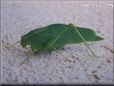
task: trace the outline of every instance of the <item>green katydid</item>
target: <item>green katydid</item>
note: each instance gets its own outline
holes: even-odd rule
[[[92,51],[90,47],[89,47],[87,42],[91,42],[103,40],[103,38],[99,36],[97,36],[95,32],[92,30],[88,28],[79,27],[75,26],[74,25],[70,23],[71,24],[66,25],[68,24],[53,24],[33,30],[26,34],[22,36],[20,41],[17,42],[17,43],[21,42],[20,43],[23,48],[26,48],[27,45],[30,45],[33,52],[49,51],[51,51],[55,49],[60,47],[64,47],[67,44],[82,43],[84,42],[85,44],[90,50],[95,57],[95,55],[93,51]]]

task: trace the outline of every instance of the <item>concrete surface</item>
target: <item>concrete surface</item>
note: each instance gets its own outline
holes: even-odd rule
[[[31,1],[26,1],[12,0],[14,1],[8,0],[2,0],[1,7],[1,26],[2,42],[1,69],[1,80],[2,84],[58,84],[62,83],[67,84],[84,84],[82,83],[89,84],[113,84],[113,53],[108,49],[105,47],[113,48],[113,7],[112,2],[103,2],[97,3],[99,2],[79,1],[40,1],[35,1],[37,0]],[[30,50],[26,50],[22,48],[19,44],[9,49],[7,47],[19,40],[20,40],[21,35],[25,34],[31,30],[35,28],[48,25],[55,23],[64,23],[66,24],[73,23],[78,26],[91,28],[96,31],[96,33],[104,38],[104,40],[102,41],[90,43],[90,46],[96,54],[100,56],[100,58],[90,56],[90,53],[91,54],[87,48],[87,47],[82,44],[76,44],[68,45],[61,49],[51,52],[53,53],[44,52],[37,54],[30,54]],[[23,65],[19,66],[22,61],[28,57],[32,57],[30,59],[26,61]]]

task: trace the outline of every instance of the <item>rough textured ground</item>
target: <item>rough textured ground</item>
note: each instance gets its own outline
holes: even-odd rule
[[[104,47],[102,46],[106,46],[112,49],[113,47],[113,10],[112,3],[108,2],[103,2],[99,3],[93,2],[87,2],[81,1],[83,2],[65,1],[31,1],[4,1],[2,0],[1,9],[2,13],[1,14],[1,24],[2,30],[1,28],[2,38],[2,46],[1,67],[1,74],[2,78],[1,79],[2,83],[7,84],[57,84],[61,83],[68,84],[80,84],[84,83],[89,84],[95,83],[94,84],[100,83],[101,84],[112,84],[113,82],[113,56],[112,52]],[[19,44],[9,49],[7,47],[19,40],[20,40],[21,35],[25,34],[31,30],[38,27],[44,26],[55,23],[64,23],[68,24],[71,23],[71,22],[78,26],[86,27],[91,28],[96,31],[96,33],[104,38],[104,40],[98,42],[90,43],[90,46],[96,54],[100,56],[100,58],[90,56],[91,54],[87,48],[82,44],[76,44],[68,45],[61,49],[51,52],[53,53],[44,52],[37,54],[31,54],[30,56],[30,51],[28,50],[23,49]],[[23,64],[24,65],[19,66],[22,61],[28,57],[32,57],[27,61]]]

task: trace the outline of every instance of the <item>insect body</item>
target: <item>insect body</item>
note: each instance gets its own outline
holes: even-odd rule
[[[80,43],[87,41],[87,42],[98,41],[102,40],[104,39],[96,35],[94,31],[90,29],[81,27],[77,27],[72,24],[67,25],[65,24],[51,24],[53,25],[49,25],[45,27],[39,28],[36,29],[31,31],[25,35],[24,34],[21,38],[21,44],[24,49],[27,45],[30,45],[32,50],[35,52],[39,52],[43,51],[52,50],[57,48],[62,47],[67,44]]]

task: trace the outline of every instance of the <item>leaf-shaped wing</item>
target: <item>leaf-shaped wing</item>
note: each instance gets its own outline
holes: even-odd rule
[[[75,28],[79,29],[78,30],[84,38],[85,40],[89,42],[102,40],[103,38],[100,37],[96,35],[94,31],[90,29],[79,27],[72,26],[70,23],[69,25],[63,24],[53,24],[51,25],[37,29],[31,31],[27,34],[23,36],[22,35],[21,42],[22,47],[26,47],[26,45],[30,45],[33,51],[35,50],[38,51],[50,50],[60,47],[62,47],[67,44],[78,43],[84,42],[76,31]]]

